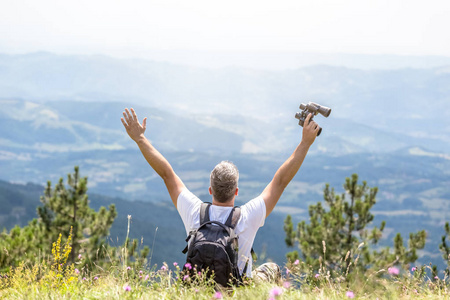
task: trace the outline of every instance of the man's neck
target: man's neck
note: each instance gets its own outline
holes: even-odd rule
[[[223,202],[224,203],[216,201],[213,197],[212,201],[212,204],[217,206],[226,207],[234,207],[234,203],[235,201],[234,197],[230,200],[231,201]]]

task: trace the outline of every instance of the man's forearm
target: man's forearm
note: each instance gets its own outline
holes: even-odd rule
[[[148,140],[145,136],[143,136],[136,141],[136,145],[137,144],[141,152],[146,160],[159,176],[164,180],[166,180],[167,176],[171,174],[173,170],[170,164],[167,160]]]
[[[310,145],[306,143],[301,142],[296,148],[292,154],[282,165],[277,171],[273,179],[277,184],[284,189],[290,182],[296,174],[300,168],[308,152]]]

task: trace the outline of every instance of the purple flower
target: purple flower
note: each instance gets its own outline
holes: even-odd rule
[[[437,280],[440,278],[437,276],[435,276],[434,279]]]
[[[125,269],[130,270],[132,268],[129,266]]]
[[[78,256],[79,261],[80,260],[82,259],[82,255],[80,253]]]
[[[123,286],[123,289],[126,291],[131,291],[131,287],[127,284]]]
[[[274,287],[269,293],[270,297],[275,297],[280,296],[283,292],[282,288],[278,287]]]
[[[183,281],[186,281],[189,277],[189,275],[185,275],[183,278]]]
[[[146,282],[149,278],[149,275],[147,274],[144,279]]]
[[[185,265],[185,269],[186,268],[190,270],[192,269],[192,267],[190,263],[186,263]]]
[[[161,268],[162,271],[166,271],[167,269],[167,267],[163,265]]]
[[[285,289],[289,289],[291,287],[291,283],[289,281],[285,281],[283,284],[283,286]]]
[[[222,299],[223,297],[221,292],[217,291],[214,296],[215,299]]]
[[[139,274],[143,274],[143,273],[142,269],[140,272],[139,270]]]
[[[84,278],[81,280],[86,281],[87,280],[86,277],[82,277]]]
[[[316,275],[314,276],[316,279],[320,277],[320,274],[316,273],[318,274],[314,274]]]
[[[75,274],[79,275],[78,274],[80,273],[78,269],[76,269],[74,270]]]
[[[299,259],[295,260],[294,265],[298,265],[299,264],[299,260],[297,260]]]
[[[391,275],[399,275],[399,269],[395,267],[391,267],[389,268],[388,269],[388,273]]]
[[[346,294],[347,297],[350,298],[354,298],[354,293],[351,291],[347,291]]]
[[[179,263],[175,262],[172,264],[176,267],[178,264]]]
[[[286,269],[286,274],[287,276],[290,272],[290,271],[287,267]]]
[[[95,278],[94,276],[94,280],[98,280],[98,279],[97,275]]]
[[[414,272],[418,269],[416,267],[412,267],[411,271]]]

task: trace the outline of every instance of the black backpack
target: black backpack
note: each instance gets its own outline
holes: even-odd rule
[[[225,224],[215,221],[211,221],[209,215],[209,209],[212,203],[202,203],[200,211],[200,227],[190,232],[186,240],[188,244],[182,253],[187,253],[186,264],[183,271],[194,276],[199,272],[207,271],[208,276],[214,275],[214,281],[219,284],[225,287],[229,285],[239,285],[241,281],[238,265],[238,237],[235,232],[235,227],[240,217],[241,213],[240,207],[234,207],[231,212]]]

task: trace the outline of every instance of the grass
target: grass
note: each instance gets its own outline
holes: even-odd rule
[[[353,297],[357,299],[450,299],[450,295],[448,279],[432,279],[423,275],[419,275],[419,271],[396,275],[391,275],[386,271],[382,270],[369,276],[353,277],[353,279],[341,277],[333,278],[327,273],[318,273],[312,276],[299,272],[300,268],[293,264],[289,265],[289,272],[284,272],[283,280],[276,284],[249,281],[247,285],[227,290],[216,291],[211,280],[201,276],[193,278],[187,277],[182,271],[179,265],[170,266],[165,263],[160,269],[155,266],[151,269],[119,266],[111,267],[107,270],[99,268],[91,271],[77,269],[74,264],[64,265],[57,265],[54,260],[41,262],[30,266],[23,264],[6,274],[1,274],[0,285],[0,298],[15,299],[215,299],[219,298],[228,299],[349,299]]]
[[[71,250],[70,244],[71,235],[63,246],[60,235],[57,241],[53,244],[51,257],[32,264],[22,264],[6,273],[0,274],[0,299],[353,299],[450,299],[450,291],[449,278],[431,278],[426,274],[432,274],[430,266],[424,266],[403,272],[395,267],[376,271],[368,270],[361,274],[357,271],[348,273],[348,270],[336,274],[322,266],[319,270],[313,270],[298,260],[283,267],[283,277],[278,283],[257,282],[250,279],[243,286],[220,290],[216,288],[212,280],[200,272],[194,277],[188,276],[176,262],[158,267],[129,261],[125,259],[118,259],[110,264],[88,268],[81,263],[81,256],[76,263],[67,263]]]

